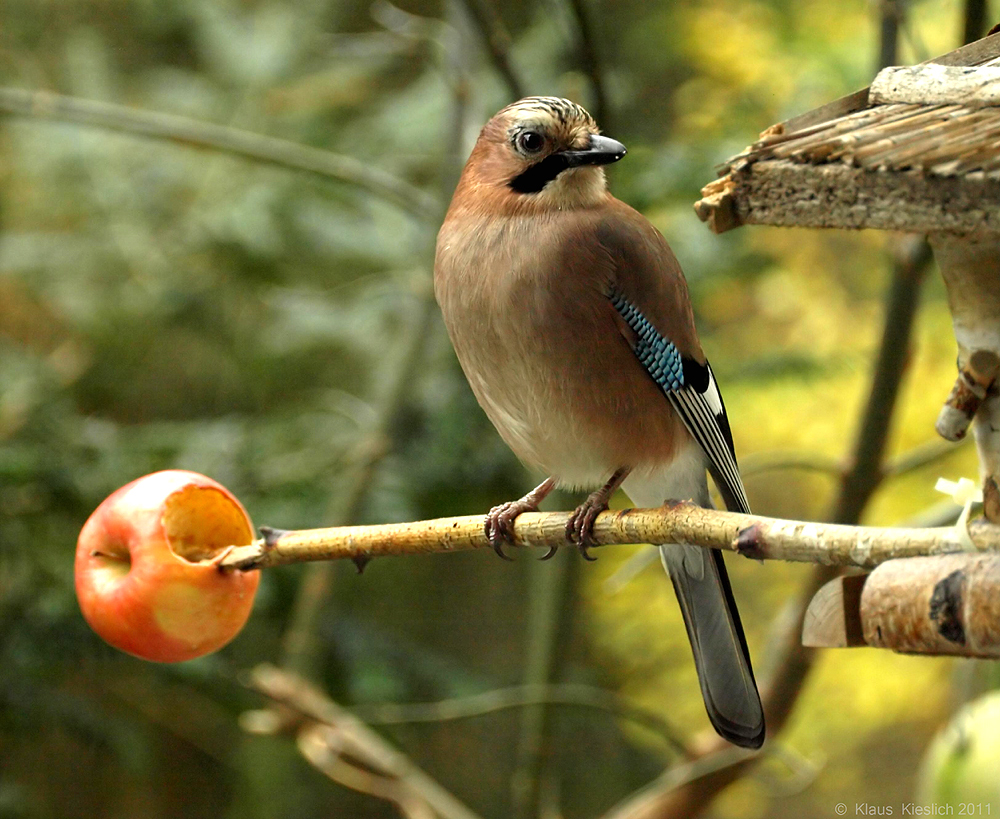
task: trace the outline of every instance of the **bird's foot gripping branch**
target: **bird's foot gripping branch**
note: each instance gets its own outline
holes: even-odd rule
[[[217,650],[237,634],[249,615],[261,568],[306,561],[348,559],[362,565],[375,557],[443,553],[492,548],[480,515],[401,523],[292,531],[263,528],[264,536],[253,541],[249,516],[233,495],[211,479],[190,472],[168,471],[146,476],[111,494],[84,525],[77,547],[76,580],[79,602],[87,620],[104,639],[119,648],[150,660],[177,662]],[[836,646],[874,644],[898,650],[1000,657],[1000,610],[984,611],[977,601],[1000,600],[1000,527],[975,521],[966,532],[978,554],[968,552],[968,541],[954,528],[881,528],[792,521],[706,509],[687,502],[672,502],[658,508],[609,511],[598,515],[593,528],[594,545],[679,543],[733,551],[755,559],[796,561],[866,569],[882,567],[872,575],[869,609],[862,608],[863,596],[849,591],[830,605],[829,598],[813,613],[828,620],[825,632],[813,619],[812,644]],[[523,513],[513,524],[513,546],[548,549],[566,544],[567,512]],[[906,610],[915,623],[940,635],[915,644],[905,643],[906,624],[880,629],[873,613],[883,608],[889,582],[896,611]],[[948,554],[946,577],[916,569],[917,559]],[[848,626],[841,628],[836,617],[843,617]]]

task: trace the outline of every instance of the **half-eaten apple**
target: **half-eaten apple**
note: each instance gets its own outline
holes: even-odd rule
[[[124,486],[105,499],[84,524],[78,540],[75,563],[75,583],[78,600],[85,619],[106,642],[132,655],[159,662],[179,662],[211,653],[229,642],[242,628],[248,618],[259,581],[259,571],[223,570],[218,564],[230,547],[250,544],[254,527],[245,509],[227,489],[205,475],[181,470],[167,470],[146,475]]]

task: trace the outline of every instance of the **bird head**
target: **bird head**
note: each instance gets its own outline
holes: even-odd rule
[[[532,210],[562,210],[593,206],[600,203],[606,195],[606,183],[602,166],[617,161],[625,155],[626,149],[620,142],[601,135],[595,121],[585,109],[570,100],[553,97],[528,97],[508,106],[495,115],[484,127],[466,166],[456,199],[465,187],[474,197],[484,198],[495,205]]]

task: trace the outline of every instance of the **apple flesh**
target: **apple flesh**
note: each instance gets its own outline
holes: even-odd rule
[[[242,628],[248,618],[259,581],[259,573],[219,569],[218,564],[230,546],[248,545],[253,539],[253,525],[245,509],[229,491],[207,476],[180,470],[168,470],[146,475],[124,486],[105,499],[84,524],[78,540],[75,563],[75,585],[80,608],[89,625],[108,643],[135,656],[158,662],[178,662],[209,654],[229,642]]]

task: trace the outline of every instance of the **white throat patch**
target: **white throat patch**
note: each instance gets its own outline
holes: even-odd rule
[[[534,196],[535,201],[547,208],[565,210],[592,207],[602,202],[607,190],[606,179],[603,167],[589,165],[566,169],[559,174]]]

